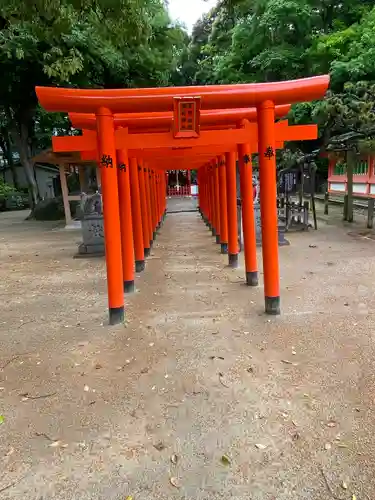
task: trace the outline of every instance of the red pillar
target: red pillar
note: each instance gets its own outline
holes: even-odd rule
[[[221,229],[220,206],[220,201],[219,178],[219,167],[217,157],[213,163],[214,190],[215,202],[215,207],[216,229],[216,243],[219,244],[221,243]]]
[[[132,215],[133,227],[135,262],[136,272],[142,272],[145,268],[143,234],[142,224],[141,207],[139,186],[137,158],[130,158],[130,170],[131,192]]]
[[[169,172],[167,171],[165,175],[166,175],[166,196],[168,196],[169,182]]]
[[[209,176],[208,180],[209,184],[210,199],[211,215],[210,219],[211,227],[211,231],[213,236],[216,236],[216,206],[215,199],[214,178],[214,165],[210,162],[208,169],[208,176]]]
[[[155,195],[155,185],[154,170],[150,168],[150,173],[149,177],[150,181],[150,195],[151,199],[152,215],[152,222],[153,236],[153,240],[157,239],[156,238],[157,216],[157,211]]]
[[[258,286],[258,280],[257,258],[256,247],[256,230],[253,195],[252,176],[252,171],[251,150],[248,144],[239,145],[238,151],[240,170],[240,181],[242,208],[242,221],[244,244],[244,249],[246,276],[246,284],[249,286]]]
[[[187,173],[187,184],[188,192],[188,196],[191,196],[191,170],[188,170]]]
[[[265,313],[274,315],[280,314],[280,296],[279,273],[278,244],[278,222],[276,201],[277,197],[276,177],[275,134],[275,109],[273,101],[266,101],[257,107],[258,119],[259,174],[260,180],[260,197],[262,232],[262,242],[263,262],[265,305]]]
[[[118,181],[119,193],[120,215],[121,232],[122,254],[123,281],[125,293],[130,293],[134,291],[134,254],[133,237],[132,216],[130,188],[129,164],[127,151],[124,149],[118,151]]]
[[[103,203],[103,212],[107,278],[108,297],[109,309],[109,323],[112,325],[120,323],[124,320],[124,300],[123,281],[122,260],[121,237],[120,214],[119,206],[116,153],[114,122],[113,116],[110,110],[106,108],[100,108],[97,113],[97,121],[98,147],[101,170],[101,183]]]
[[[140,195],[141,206],[142,224],[143,237],[144,249],[144,254],[147,258],[150,254],[149,223],[147,203],[146,187],[145,180],[145,170],[143,164],[143,160],[140,159],[138,162],[138,175]]]
[[[145,182],[146,190],[146,194],[148,210],[148,220],[149,234],[150,248],[152,247],[153,243],[153,235],[152,214],[151,196],[150,183],[150,170],[151,169],[148,168],[144,169]]]
[[[226,168],[225,157],[224,155],[219,158],[219,187],[220,209],[220,224],[221,232],[220,230],[221,253],[226,255],[228,252],[228,228],[227,205],[227,199],[226,176]]]
[[[167,181],[166,176],[161,174],[162,184],[161,196],[162,202],[162,218],[163,222],[166,216],[166,210],[167,190]]]
[[[161,224],[161,209],[160,190],[160,177],[159,172],[157,169],[155,172],[155,185],[156,193],[157,213],[157,219],[158,223],[157,227],[159,228]]]
[[[236,155],[234,152],[226,153],[226,170],[227,192],[227,202],[228,224],[228,260],[229,266],[234,268],[238,267],[238,255],[239,251],[238,240],[237,204],[236,177]]]
[[[210,180],[209,171],[209,165],[205,165],[205,179],[206,189],[207,209],[207,219],[206,223],[209,229],[211,229],[211,219],[212,215],[211,200]]]
[[[207,226],[210,227],[210,202],[209,198],[208,179],[208,169],[207,165],[203,167],[203,173],[202,171],[204,183],[204,195],[205,215],[205,219],[204,219]]]

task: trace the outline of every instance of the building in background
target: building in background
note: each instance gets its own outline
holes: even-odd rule
[[[34,174],[37,185],[40,198],[52,198],[61,195],[61,186],[59,176],[59,171],[58,167],[53,165],[40,163],[34,163]],[[19,189],[24,190],[28,190],[28,185],[24,170],[20,162],[19,154],[14,151],[13,156],[14,170],[16,175]],[[7,184],[14,185],[14,178],[12,170],[4,156],[4,155],[0,148],[0,176]]]

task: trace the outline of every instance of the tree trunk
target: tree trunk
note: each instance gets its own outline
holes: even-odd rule
[[[20,162],[24,169],[26,178],[28,183],[32,201],[33,206],[31,208],[33,209],[39,200],[38,186],[37,185],[34,172],[33,164],[30,158],[29,151],[29,144],[28,137],[29,139],[28,126],[26,123],[21,122],[17,130],[14,126],[12,133],[13,138],[20,156]]]
[[[19,187],[18,177],[16,168],[14,164],[12,147],[8,131],[2,129],[0,139],[0,146],[3,151],[5,157],[8,165],[11,171],[14,186],[18,191]]]

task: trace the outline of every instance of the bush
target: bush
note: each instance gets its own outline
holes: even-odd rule
[[[29,218],[41,221],[46,221],[63,220],[65,216],[63,201],[62,196],[54,198],[49,198],[42,200],[37,204]],[[70,206],[71,213],[73,220],[79,214],[80,201],[70,201]]]
[[[38,202],[33,211],[32,216],[33,219],[41,221],[51,221],[64,219],[64,210],[62,198],[58,197],[59,198],[49,198]]]
[[[16,190],[13,186],[6,183],[2,180],[0,180],[0,211],[11,210],[17,210],[26,208],[29,206],[29,202],[28,195],[23,192]]]
[[[1,179],[0,180],[0,197],[3,198],[11,194],[13,194],[17,193],[17,190],[12,185],[8,184]]]

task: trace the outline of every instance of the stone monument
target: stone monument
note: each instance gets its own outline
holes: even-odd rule
[[[103,219],[102,200],[102,196],[99,190],[94,195],[89,196],[82,192],[81,199],[82,221],[82,229],[83,243],[79,244],[78,256],[105,256],[104,231]]]

